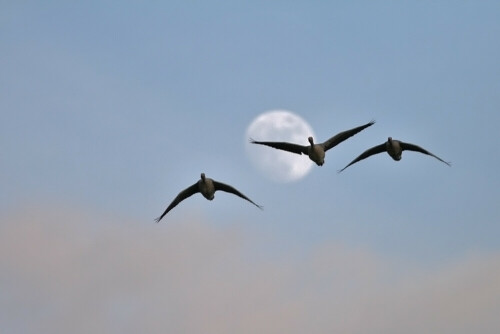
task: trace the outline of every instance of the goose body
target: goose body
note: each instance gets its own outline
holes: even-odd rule
[[[310,142],[310,146],[307,147],[307,154],[311,160],[317,164],[318,166],[322,166],[324,163],[325,153],[326,151],[324,146],[320,144],[314,144],[313,138],[309,136],[308,141]]]
[[[392,137],[389,137],[385,144],[386,150],[389,155],[393,158],[393,160],[397,161],[401,160],[402,156],[403,149],[400,141],[398,140],[392,140]]]
[[[200,180],[197,181],[197,185],[200,193],[207,199],[209,200],[213,200],[214,198],[215,193],[216,189],[215,188],[214,181],[210,178],[206,178],[204,174],[202,172]]]
[[[451,166],[451,162],[447,162],[435,155],[419,146],[409,143],[404,142],[397,140],[392,139],[392,137],[388,137],[388,140],[384,143],[373,147],[367,150],[360,155],[339,171],[340,173],[348,167],[357,162],[367,158],[378,153],[387,152],[392,159],[396,161],[400,161],[402,157],[402,152],[406,150],[418,152],[431,156],[448,165]]]
[[[204,173],[201,173],[201,178],[196,183],[181,191],[169,205],[162,214],[162,215],[155,219],[156,222],[159,222],[165,215],[182,201],[187,198],[199,192],[208,200],[213,200],[216,191],[220,190],[226,192],[231,193],[250,202],[262,210],[262,206],[255,203],[239,191],[233,187],[229,185],[222,183],[206,177]]]
[[[354,135],[375,123],[375,121],[372,121],[364,125],[348,130],[341,132],[322,143],[315,144],[312,137],[308,138],[310,145],[306,146],[285,142],[279,142],[257,141],[250,138],[250,143],[263,145],[293,153],[306,155],[319,166],[324,165],[325,152]]]

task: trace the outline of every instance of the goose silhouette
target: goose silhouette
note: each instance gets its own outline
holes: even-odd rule
[[[319,166],[324,165],[325,152],[342,142],[375,123],[373,120],[364,125],[348,130],[339,133],[322,143],[315,144],[312,137],[308,138],[310,145],[304,146],[292,143],[286,142],[257,141],[251,138],[250,141],[253,144],[265,145],[277,149],[298,154],[304,154],[309,156],[309,158]]]
[[[200,192],[205,198],[209,200],[213,200],[215,192],[219,190],[226,192],[231,193],[244,199],[248,201],[256,206],[260,209],[263,207],[255,203],[239,191],[233,187],[229,185],[222,183],[206,177],[204,173],[201,173],[201,179],[194,184],[183,190],[179,193],[162,214],[162,215],[155,219],[157,223],[171,210],[176,206],[182,201],[196,193]]]
[[[388,140],[384,143],[373,147],[365,151],[346,166],[337,172],[340,173],[348,167],[352,165],[357,162],[379,153],[386,152],[396,161],[401,160],[402,156],[402,152],[406,150],[418,152],[431,156],[448,165],[451,166],[451,162],[447,162],[435,155],[419,146],[409,143],[404,142],[397,140],[393,140],[392,137],[388,137]]]

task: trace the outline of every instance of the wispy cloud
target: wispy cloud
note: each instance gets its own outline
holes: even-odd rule
[[[264,255],[255,248],[262,245],[257,236],[248,233],[239,225],[222,227],[197,221],[159,225],[130,222],[122,223],[117,218],[66,211],[28,210],[22,213],[1,217],[0,234],[0,322],[4,333],[138,333],[368,333],[496,333],[500,331],[500,253],[470,255],[436,269],[421,268],[417,265],[405,266],[371,251],[330,242],[286,257]]]

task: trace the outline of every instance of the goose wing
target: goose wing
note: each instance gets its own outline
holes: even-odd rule
[[[400,142],[401,148],[404,150],[408,150],[418,152],[434,157],[440,161],[448,165],[449,166],[451,166],[451,162],[444,161],[444,160],[435,155],[419,146],[409,143]]]
[[[260,209],[262,209],[262,206],[257,204],[233,187],[229,185],[220,182],[214,181],[213,182],[216,191],[218,190],[234,194],[235,195],[248,201],[256,206]]]
[[[358,127],[338,133],[338,134],[332,137],[323,143],[322,143],[324,150],[325,151],[326,151],[332,148],[354,135],[368,127],[374,124],[376,122],[373,120],[368,123]]]
[[[256,141],[251,138],[250,137],[250,142],[254,144],[256,144],[265,145],[273,148],[282,150],[298,154],[308,154],[308,147],[286,142],[278,142],[260,141]]]
[[[162,214],[162,215],[154,220],[158,223],[165,215],[182,201],[187,198],[198,192],[199,192],[198,183],[196,183],[180,192],[170,204]]]
[[[378,145],[371,148],[365,151],[346,166],[337,172],[341,172],[351,165],[368,157],[372,155],[378,154],[386,151],[386,142],[382,144]]]

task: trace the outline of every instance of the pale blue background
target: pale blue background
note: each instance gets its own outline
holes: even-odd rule
[[[203,217],[209,225],[252,225],[251,229],[270,238],[258,247],[271,256],[293,248],[299,252],[327,239],[355,246],[359,245],[401,260],[438,266],[470,252],[500,252],[499,168],[500,74],[500,4],[496,1],[416,1],[412,2],[262,1],[165,1],[144,3],[127,1],[1,1],[0,14],[0,211],[7,214],[37,205],[105,213],[129,224],[165,232],[194,215]],[[245,153],[245,129],[258,114],[273,109],[288,109],[308,120],[319,140],[374,119],[378,123],[327,153],[326,164],[294,184],[271,183],[252,166]],[[212,203],[198,195],[178,205],[159,226],[152,221],[180,191],[197,180],[200,173],[232,185],[266,208],[262,212],[240,199],[220,192]],[[397,164],[385,153],[360,162],[340,174],[336,172],[364,150],[386,140],[388,136],[414,143],[453,163],[451,168],[430,157],[409,152]],[[98,232],[107,222],[90,222]]]

